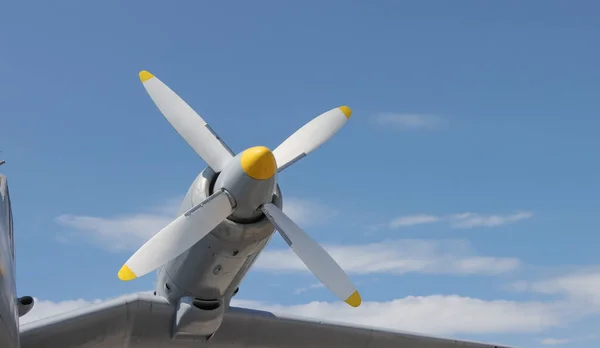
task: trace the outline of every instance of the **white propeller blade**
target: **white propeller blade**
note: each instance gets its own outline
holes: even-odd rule
[[[147,71],[142,71],[138,74],[146,90],[156,105],[164,116],[200,157],[216,172],[220,172],[226,164],[233,156],[227,147],[200,116],[181,98],[160,80]]]
[[[261,207],[263,212],[280,233],[286,242],[309,269],[317,278],[337,296],[353,307],[358,307],[361,303],[361,298],[358,292],[347,275],[329,254],[317,243],[311,238],[286,215],[276,206],[271,203],[267,203]]]
[[[330,110],[318,116],[302,127],[289,137],[273,151],[278,167],[278,171],[282,171],[299,159],[307,155],[311,152],[330,139],[346,122],[350,117],[352,112],[350,108],[346,106],[343,106]]]
[[[152,271],[186,251],[205,236],[231,214],[233,209],[227,193],[223,191],[218,191],[199,204],[180,216],[155,235],[133,254],[118,273],[120,279],[126,281],[135,279]]]

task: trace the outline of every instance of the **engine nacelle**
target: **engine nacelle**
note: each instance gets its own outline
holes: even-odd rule
[[[266,217],[262,216],[258,221],[248,221],[244,223],[227,219],[222,222],[200,241],[159,269],[156,290],[157,295],[167,298],[170,303],[177,305],[182,297],[189,296],[202,299],[222,299],[227,308],[231,297],[248,270],[273,235],[274,227]],[[217,176],[210,168],[206,168],[196,179],[190,187],[183,201],[178,215],[182,214],[211,195],[211,184],[215,181]],[[282,204],[281,193],[277,186],[272,203],[281,208]]]
[[[208,340],[217,331],[221,324],[224,316],[225,308],[222,299],[208,300],[203,300],[191,297],[184,297],[179,300],[174,321],[173,337],[177,339],[192,339],[196,340],[201,339]]]
[[[18,298],[17,302],[18,308],[18,313],[19,317],[21,317],[25,315],[33,308],[34,304],[34,298],[30,296],[25,296]]]

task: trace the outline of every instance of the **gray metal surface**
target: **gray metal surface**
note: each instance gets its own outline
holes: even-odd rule
[[[216,180],[214,191],[224,187],[234,198],[237,204],[235,210],[231,219],[237,222],[244,223],[252,223],[263,217],[261,211],[256,209],[261,205],[272,201],[273,189],[276,182],[276,175],[268,179],[262,180],[258,180],[251,177],[246,174],[243,169],[240,161],[242,154],[237,154],[229,163],[220,174]]]
[[[18,314],[15,279],[14,248],[12,219],[12,215],[9,190],[6,177],[0,173],[0,347],[5,348],[17,348],[19,339],[18,330]]]
[[[35,303],[35,299],[33,297],[29,296],[22,296],[17,299],[18,316],[21,317],[25,315],[30,312],[33,307]]]
[[[166,298],[172,303],[177,303],[182,296],[190,296],[206,300],[221,300],[228,306],[229,301],[250,267],[267,244],[274,233],[274,229],[271,223],[264,217],[252,223],[239,224],[229,220],[225,220],[215,228],[212,232],[175,259],[168,263],[158,271],[157,294]],[[202,201],[213,192],[212,187],[216,179],[216,174],[208,167],[194,181],[182,203],[179,212],[183,212]],[[281,208],[283,203],[278,185],[272,199],[273,204]]]
[[[191,347],[268,348],[324,347],[365,348],[387,347],[414,348],[505,348],[505,346],[431,337],[410,333],[379,330],[365,327],[336,324],[278,315],[267,312],[231,307],[227,312],[220,328],[214,336],[207,342],[202,339],[188,339],[172,338],[176,308],[159,296],[136,294],[26,324],[21,328],[21,348],[49,347],[58,348],[183,348]]]
[[[225,311],[225,307],[221,301],[207,301],[195,299],[191,297],[182,297],[177,305],[174,322],[172,336],[177,339],[188,339],[206,340],[212,336],[219,328],[223,319]]]

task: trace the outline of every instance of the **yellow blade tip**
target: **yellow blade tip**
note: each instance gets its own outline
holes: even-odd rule
[[[130,268],[126,265],[124,265],[120,270],[118,274],[119,279],[123,281],[129,281],[137,278],[137,277]]]
[[[360,294],[359,295],[358,291],[356,291],[346,299],[345,302],[350,305],[354,307],[359,307],[362,302],[362,300]]]
[[[349,119],[352,113],[352,110],[347,106],[340,106],[339,108],[346,117],[348,119]]]
[[[154,77],[151,73],[145,70],[139,72],[139,76],[142,83]]]

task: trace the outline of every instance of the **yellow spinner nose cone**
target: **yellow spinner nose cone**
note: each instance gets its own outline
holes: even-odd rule
[[[267,147],[261,146],[257,146],[248,149],[243,152],[240,160],[242,168],[247,175],[258,180],[263,180],[268,179],[274,176],[277,170],[277,166],[275,158],[272,152]]]

